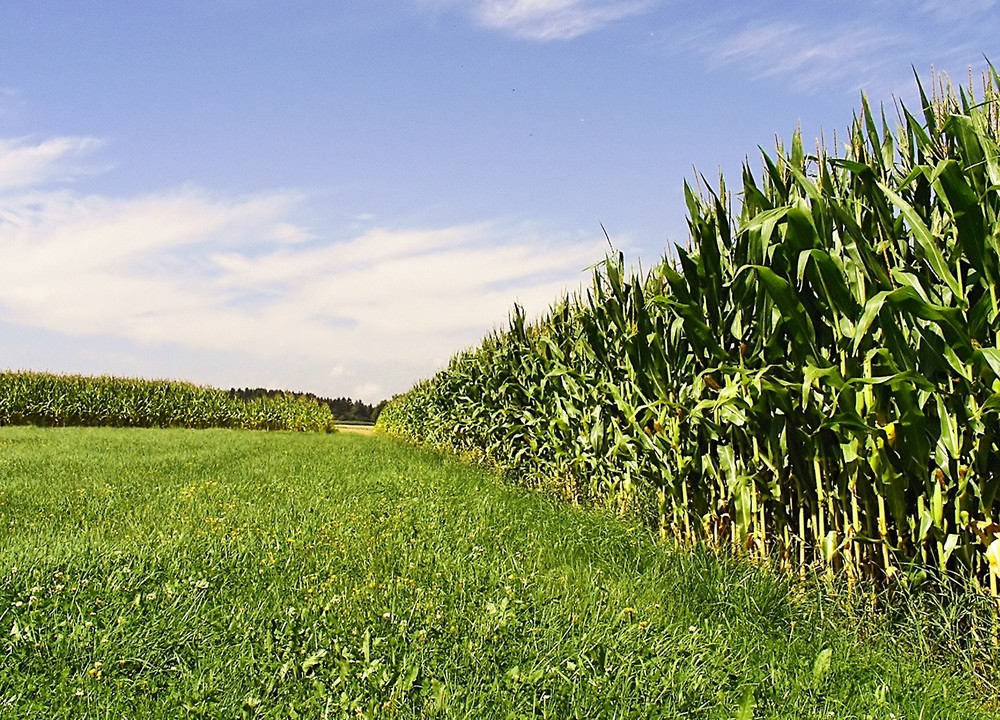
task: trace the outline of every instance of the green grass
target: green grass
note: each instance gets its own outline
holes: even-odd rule
[[[701,551],[678,553],[656,545],[641,527],[521,491],[473,468],[379,437],[226,431],[0,428],[0,718],[242,717],[659,718],[991,718],[972,674],[953,653],[926,658],[927,641],[913,624],[880,612],[867,618],[816,588]]]

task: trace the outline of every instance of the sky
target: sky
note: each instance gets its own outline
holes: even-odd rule
[[[801,128],[806,143],[847,130],[865,92],[876,105],[898,98],[916,108],[914,70],[927,84],[934,69],[962,82],[1000,58],[1000,0],[900,0],[704,3],[675,0],[172,0],[168,2],[35,0],[5,3],[0,19],[0,369],[179,379],[219,387],[268,387],[376,402],[410,387],[505,323],[515,302],[537,317],[562,295],[583,286],[611,246],[646,268],[688,239],[682,186],[702,175],[713,185],[721,172],[735,187],[743,163]]]

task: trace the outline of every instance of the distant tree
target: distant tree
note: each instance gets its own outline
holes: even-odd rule
[[[384,399],[376,404],[372,410],[371,415],[371,422],[376,422],[381,412],[388,403],[389,401],[388,399]]]
[[[262,388],[234,388],[229,391],[230,395],[243,401],[247,401],[262,397],[275,398],[301,398],[316,402],[329,408],[335,419],[345,421],[374,422],[385,403],[385,400],[375,406],[360,401],[345,397],[340,397],[332,399],[318,396],[312,393],[304,393]]]

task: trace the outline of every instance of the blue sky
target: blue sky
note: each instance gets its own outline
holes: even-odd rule
[[[912,66],[928,81],[932,65],[960,81],[1000,57],[1000,0],[689,3],[670,0],[177,0],[169,3],[41,1],[5,5],[0,34],[0,367],[182,379],[220,386],[267,386],[375,401],[409,387],[505,321],[515,301],[537,315],[566,290],[577,289],[607,248],[601,224],[629,258],[648,267],[687,236],[681,187],[699,171],[713,180],[721,169],[735,186],[742,161],[801,126],[806,140],[846,130],[864,90],[876,102],[915,98]]]

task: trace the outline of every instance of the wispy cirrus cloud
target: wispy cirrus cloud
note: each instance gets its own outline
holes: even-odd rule
[[[997,43],[992,29],[1000,0],[924,0],[903,13],[896,3],[858,3],[853,11],[829,12],[829,23],[818,22],[814,13],[783,12],[780,16],[771,9],[745,8],[743,13],[710,18],[700,28],[689,30],[685,39],[679,43],[679,52],[695,52],[714,66],[738,67],[752,78],[780,78],[796,91],[820,93],[867,91],[882,97],[908,92],[912,85],[912,67],[923,73],[933,66],[962,74],[971,66],[975,69],[983,65],[982,57]]]
[[[39,329],[68,338],[108,337],[151,349],[180,346],[202,355],[207,366],[215,355],[243,357],[247,367],[309,367],[309,377],[283,377],[282,386],[332,394],[352,394],[371,400],[402,390],[505,321],[514,301],[522,302],[530,312],[541,312],[566,288],[580,285],[584,268],[603,252],[600,237],[554,237],[528,224],[489,222],[429,228],[373,227],[346,238],[328,239],[294,221],[305,196],[288,191],[229,198],[191,187],[132,197],[88,195],[66,187],[38,188],[35,182],[14,182],[13,167],[37,167],[34,179],[78,154],[81,143],[67,138],[36,142],[0,142],[0,167],[10,171],[0,194],[0,322]],[[251,371],[244,381],[234,369],[227,382],[251,385]],[[22,158],[45,158],[32,165]]]
[[[479,25],[524,39],[542,42],[571,40],[600,29],[619,20],[645,12],[658,4],[661,0],[418,0],[419,4],[428,7],[447,8],[465,12]]]
[[[484,26],[507,32],[522,38],[540,41],[569,40],[594,31],[618,20],[644,12],[654,4],[648,0],[624,0],[596,2],[589,0],[491,0],[479,3],[474,16]]]
[[[796,89],[822,91],[834,85],[839,87],[846,83],[852,91],[868,85],[877,73],[880,60],[903,49],[906,43],[905,38],[891,31],[853,24],[821,30],[786,20],[751,23],[720,38],[704,49],[711,62],[721,65],[738,65],[748,70],[752,76],[789,78]]]
[[[996,8],[1000,7],[1000,0],[921,0],[917,5],[917,9],[923,13],[929,13],[944,21],[951,22],[957,21],[959,22],[966,21],[971,17],[979,16],[986,12],[995,12]]]

